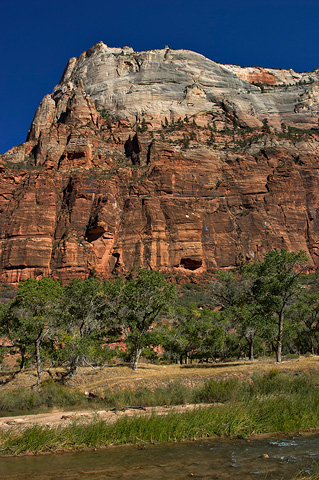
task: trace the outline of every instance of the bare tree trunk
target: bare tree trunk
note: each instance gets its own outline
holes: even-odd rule
[[[60,379],[59,381],[63,384],[66,378],[69,377],[73,376],[77,368],[79,359],[79,356],[75,356],[77,357],[73,358],[67,371],[62,374]]]
[[[136,347],[135,354],[134,353],[133,367],[133,371],[136,371],[138,367],[138,362],[140,358],[142,352],[142,348],[138,347]]]
[[[21,356],[20,365],[19,364],[19,369],[13,373],[7,378],[5,379],[1,379],[0,384],[3,385],[4,385],[10,382],[20,373],[21,373],[24,368],[26,355],[26,351],[25,347],[20,345],[21,346],[18,346]],[[6,348],[13,348],[13,346],[10,346]]]
[[[22,346],[19,348],[21,357],[20,364],[19,372],[21,372],[24,368],[25,364],[25,360],[26,350],[24,346]]]
[[[250,340],[249,343],[249,360],[254,360],[254,340]]]
[[[41,368],[41,364],[40,349],[41,335],[39,335],[35,342],[36,363],[37,371],[37,385],[39,384],[42,372]]]
[[[282,359],[282,345],[283,331],[283,327],[284,315],[282,311],[279,313],[278,332],[276,350],[276,359],[277,363],[281,363]]]

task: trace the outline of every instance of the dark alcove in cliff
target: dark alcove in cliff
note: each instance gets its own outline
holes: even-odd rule
[[[76,184],[77,183],[76,179],[75,179],[70,176],[69,179],[68,183],[64,189],[63,190],[63,196],[62,209],[65,209],[71,212],[76,198],[77,193]]]
[[[182,258],[180,264],[180,265],[186,269],[191,270],[195,270],[201,267],[202,265],[202,261],[200,260],[196,260],[189,258]]]
[[[120,254],[116,252],[117,253],[112,253],[112,256],[110,261],[110,265],[112,268],[112,273],[114,273],[119,265],[120,265]]]
[[[98,225],[94,226],[87,228],[86,232],[85,237],[89,243],[90,243],[96,240],[102,236],[105,232],[105,229],[101,226]]]
[[[141,151],[141,147],[137,134],[135,134],[131,140],[131,136],[129,136],[128,140],[124,143],[125,153],[126,157],[131,158],[133,165],[140,165],[140,159],[139,154]]]

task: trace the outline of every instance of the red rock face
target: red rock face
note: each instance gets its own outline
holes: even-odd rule
[[[314,266],[318,266],[319,244],[318,216],[319,200],[319,151],[318,118],[313,114],[313,128],[293,129],[293,123],[280,129],[261,121],[266,115],[252,115],[250,127],[247,113],[230,108],[228,103],[215,105],[215,112],[203,111],[177,118],[168,118],[165,111],[143,116],[134,124],[127,119],[98,112],[91,98],[80,85],[63,85],[64,93],[46,96],[35,115],[26,143],[7,152],[0,161],[0,279],[12,284],[29,277],[39,278],[46,274],[67,281],[75,277],[85,277],[94,269],[98,274],[109,276],[116,271],[130,271],[134,266],[192,273],[199,273],[209,269],[234,267],[250,260],[260,259],[271,249],[305,250]],[[197,96],[202,103],[202,93]],[[309,122],[309,108],[306,115]]]

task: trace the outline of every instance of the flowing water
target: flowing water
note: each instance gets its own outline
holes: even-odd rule
[[[310,473],[317,470],[319,459],[319,435],[280,438],[245,440],[221,440],[199,441],[189,443],[152,445],[109,448],[86,452],[77,452],[60,454],[18,457],[0,457],[0,480],[93,480],[119,479],[128,480],[138,479],[149,480],[183,480],[191,478],[209,480],[221,479],[260,480],[271,480],[290,479],[301,470]]]

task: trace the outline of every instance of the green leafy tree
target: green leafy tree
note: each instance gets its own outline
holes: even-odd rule
[[[179,356],[180,362],[182,365],[183,359],[187,365],[190,353],[195,354],[201,347],[203,343],[204,332],[208,329],[208,325],[203,324],[201,316],[201,311],[194,305],[187,307],[177,305],[174,310],[174,317],[173,325],[166,329],[166,334],[163,340],[163,345],[166,350],[174,354]]]
[[[16,297],[8,306],[1,316],[1,334],[8,339],[11,347],[19,352],[21,356],[20,370],[23,369],[27,357],[36,362],[37,376],[38,382],[40,381],[42,370],[42,353],[41,348],[44,342],[48,340],[53,334],[54,328],[54,320],[56,306],[61,294],[61,286],[59,281],[44,277],[40,280],[29,279],[19,283],[18,289]]]
[[[263,306],[260,302],[258,294],[254,287],[254,281],[250,274],[246,275],[245,268],[243,273],[238,280],[238,294],[235,302],[232,308],[237,333],[240,339],[243,339],[248,348],[248,354],[249,360],[254,360],[254,351],[256,342],[260,345],[262,341],[266,339],[269,340],[269,335],[272,329],[272,325],[268,323],[268,318],[264,312]]]
[[[213,307],[218,307],[222,310],[230,310],[241,302],[242,296],[242,289],[240,284],[239,277],[237,272],[229,271],[220,271],[215,279],[210,282],[210,287],[211,303]]]
[[[263,118],[262,125],[263,123],[262,131],[265,133],[270,134],[271,132],[269,125],[268,120],[266,117],[264,120]]]
[[[143,133],[147,131],[148,130],[148,126],[146,121],[144,117],[143,116],[141,124],[137,126],[137,131]]]
[[[62,382],[67,377],[73,375],[80,364],[91,364],[104,359],[109,358],[109,352],[106,345],[102,348],[102,344],[106,343],[103,337],[105,330],[104,312],[106,304],[105,292],[101,283],[96,277],[90,277],[84,280],[74,279],[63,287],[58,314],[56,318],[56,338],[51,351],[51,355],[56,365],[63,366],[65,370],[61,377]]]
[[[177,305],[174,310],[174,321],[169,325],[164,325],[162,332],[162,345],[167,353],[173,358],[179,358],[180,363],[188,363],[188,358],[195,358],[208,361],[210,358],[214,359],[217,354],[220,354],[224,346],[225,336],[225,332],[223,328],[216,319],[219,313],[213,312],[209,309],[204,309],[198,308],[194,305],[186,306]]]
[[[243,275],[250,278],[252,294],[258,305],[261,310],[260,313],[265,316],[266,320],[271,323],[276,323],[277,327],[276,348],[276,361],[281,363],[282,357],[283,330],[286,311],[296,299],[296,295],[299,290],[301,282],[301,275],[304,270],[307,260],[306,252],[289,252],[283,249],[279,250],[276,249],[266,254],[263,261],[254,263],[243,267]]]
[[[144,348],[158,345],[160,342],[159,332],[156,323],[161,315],[169,310],[172,302],[175,298],[175,286],[167,283],[164,276],[160,272],[144,270],[140,270],[129,275],[124,279],[119,279],[114,282],[105,282],[104,287],[108,300],[108,304],[107,317],[112,320],[114,328],[120,328],[127,346],[132,353],[133,361],[133,370],[137,370],[140,357]]]
[[[211,358],[214,362],[217,357],[221,357],[224,351],[226,338],[226,331],[225,326],[227,326],[227,320],[225,324],[223,315],[219,312],[212,312],[209,308],[196,310],[192,321],[198,323],[199,333],[199,343],[196,352],[196,357],[201,361],[205,360],[208,362]]]
[[[317,272],[316,274],[307,276],[306,282],[302,285],[296,302],[290,310],[289,314],[295,330],[296,332],[296,346],[299,352],[303,353],[310,352],[313,354],[318,354],[319,350],[319,292],[318,294],[319,280]]]
[[[264,317],[260,307],[250,295],[244,295],[241,303],[233,308],[234,315],[234,319],[238,336],[240,338],[245,340],[248,348],[248,354],[249,360],[254,360],[254,348],[256,340],[262,336],[264,326]]]
[[[14,378],[16,374],[22,371],[25,367],[28,343],[25,338],[25,328],[21,328],[22,325],[18,317],[14,314],[10,308],[10,305],[0,305],[0,326],[1,348],[1,355],[5,356],[7,351],[11,355],[16,357],[19,361],[19,369],[14,373],[10,379]]]
[[[211,289],[211,297],[213,305],[219,308],[220,315],[224,325],[228,325],[228,332],[233,331],[230,334],[227,342],[228,346],[236,341],[238,342],[237,356],[242,353],[242,343],[247,344],[249,359],[253,361],[254,355],[254,345],[257,338],[261,333],[263,322],[263,316],[258,302],[252,293],[250,279],[240,276],[238,272],[226,271],[218,272],[217,278],[212,281],[210,285]],[[230,350],[234,350],[234,345]],[[233,330],[236,329],[236,334]]]

